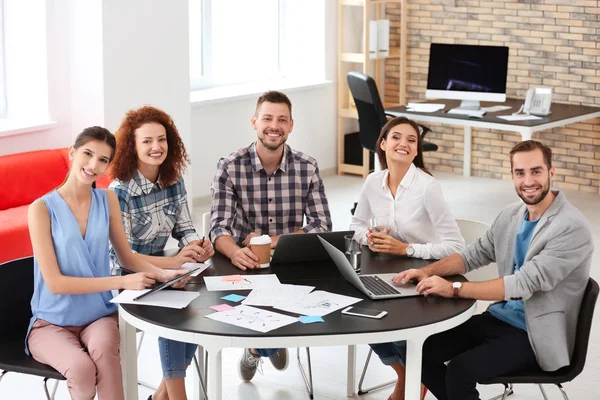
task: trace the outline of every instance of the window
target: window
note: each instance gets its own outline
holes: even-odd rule
[[[192,90],[256,81],[284,78],[323,79],[325,74],[325,0],[190,0],[190,70]]]

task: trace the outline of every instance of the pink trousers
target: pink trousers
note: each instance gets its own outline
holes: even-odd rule
[[[49,365],[65,376],[71,397],[75,400],[89,400],[94,398],[97,390],[99,400],[123,400],[124,396],[119,351],[120,340],[117,315],[113,314],[95,321],[88,325],[79,327],[59,327],[39,319],[35,322],[29,335],[28,344],[31,355],[37,361]]]

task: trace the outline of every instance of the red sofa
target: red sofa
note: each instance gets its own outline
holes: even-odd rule
[[[64,181],[69,168],[68,149],[63,149],[44,150],[0,156],[0,263],[32,255],[32,249],[27,221],[27,211],[29,206],[33,201],[56,188]],[[107,173],[97,181],[97,187],[107,188],[110,181]]]

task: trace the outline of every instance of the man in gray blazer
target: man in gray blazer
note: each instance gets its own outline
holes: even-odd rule
[[[472,400],[479,399],[476,383],[489,378],[537,366],[546,371],[553,371],[569,364],[574,347],[576,324],[583,293],[588,281],[593,250],[593,240],[586,220],[580,212],[566,200],[563,192],[550,190],[550,184],[555,172],[551,164],[552,150],[538,141],[528,140],[517,144],[510,152],[511,172],[517,194],[523,201],[508,206],[499,214],[486,234],[467,247],[463,252],[452,255],[421,269],[404,271],[393,279],[397,283],[418,279],[417,290],[427,296],[458,297],[482,300],[498,300],[482,314],[453,329],[432,336],[425,342],[423,350],[423,382],[438,400]],[[500,278],[484,282],[451,283],[440,276],[463,274],[493,262],[497,263]]]

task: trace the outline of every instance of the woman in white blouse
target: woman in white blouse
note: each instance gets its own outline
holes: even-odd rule
[[[383,171],[373,173],[368,176],[363,186],[357,207],[349,229],[355,230],[355,239],[365,241],[371,250],[375,252],[426,259],[439,259],[464,249],[465,243],[448,205],[443,198],[441,187],[425,167],[422,154],[422,140],[419,127],[415,122],[403,117],[399,117],[389,121],[382,129],[375,148]],[[372,348],[385,365],[391,365],[398,375],[396,386],[389,400],[404,400],[404,385],[406,348],[405,341],[391,343],[373,344]],[[382,220],[389,229],[376,233],[370,226],[370,221],[375,217],[379,226]]]
[[[465,244],[448,205],[445,201],[440,186],[424,165],[422,153],[422,140],[418,126],[415,122],[403,117],[399,117],[389,121],[383,128],[376,144],[377,153],[382,171],[370,174],[364,183],[356,210],[349,228],[355,231],[355,238],[369,245],[371,251],[426,259],[440,259],[463,249]],[[375,232],[370,229],[370,221],[375,217],[379,220],[385,219],[392,232]]]

